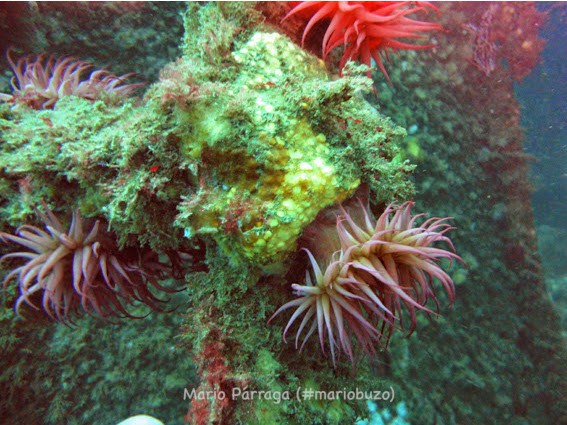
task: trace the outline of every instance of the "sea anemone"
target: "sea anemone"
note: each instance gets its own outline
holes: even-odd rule
[[[456,294],[451,278],[440,267],[438,263],[441,258],[462,260],[453,252],[431,246],[436,242],[446,242],[454,252],[454,248],[445,233],[453,228],[445,221],[450,218],[431,218],[417,226],[416,221],[425,214],[411,215],[412,202],[407,202],[399,206],[389,205],[378,220],[374,219],[370,211],[363,206],[353,215],[342,208],[342,214],[337,217],[336,226],[340,246],[323,272],[311,252],[306,249],[313,271],[313,277],[307,272],[304,285],[293,284],[292,288],[299,297],[281,306],[270,319],[290,308],[296,308],[283,332],[284,340],[289,329],[300,316],[304,315],[297,331],[295,345],[297,349],[299,339],[306,326],[312,321],[300,349],[317,329],[321,350],[325,353],[328,344],[335,365],[335,351],[343,352],[353,361],[352,340],[357,340],[366,353],[374,353],[377,342],[387,347],[393,329],[397,327],[404,329],[403,316],[409,315],[410,324],[408,335],[415,329],[418,309],[434,315],[438,313],[438,303],[433,286],[434,278],[441,282],[452,304]],[[430,298],[434,301],[436,312],[425,306]],[[355,219],[355,215],[360,217],[360,223]]]
[[[330,348],[333,364],[336,365],[335,354],[335,346],[339,351],[343,351],[353,360],[352,346],[348,332],[352,332],[365,351],[374,352],[374,343],[379,341],[382,335],[371,322],[371,316],[376,315],[386,321],[389,321],[376,306],[386,309],[369,286],[340,275],[345,266],[342,252],[337,252],[326,269],[324,274],[310,251],[304,248],[309,257],[313,273],[313,279],[307,271],[304,285],[293,284],[292,288],[299,297],[285,304],[276,311],[270,320],[283,311],[293,307],[297,307],[283,332],[283,337],[286,342],[286,333],[299,316],[305,313],[296,335],[295,342],[296,350],[302,332],[311,319],[311,324],[305,336],[300,351],[311,335],[317,330],[322,351],[325,352],[326,339]]]
[[[46,61],[43,56],[21,58],[15,63],[8,53],[7,57],[14,75],[11,84],[14,92],[11,97],[4,94],[0,97],[1,100],[10,100],[18,104],[25,104],[35,109],[46,109],[53,108],[57,101],[64,96],[72,95],[95,101],[103,97],[116,99],[130,96],[136,90],[146,83],[126,84],[123,82],[133,75],[132,73],[118,77],[105,70],[96,70],[91,73],[88,79],[81,79],[81,75],[93,65],[83,61],[77,61],[70,57],[60,58],[56,60],[50,56]]]
[[[382,55],[388,58],[389,53],[398,50],[410,50],[427,49],[435,46],[430,44],[424,45],[415,45],[398,40],[412,38],[426,38],[420,32],[438,30],[442,29],[441,25],[433,23],[414,20],[406,16],[428,8],[438,10],[428,2],[372,2],[344,1],[334,2],[306,1],[301,2],[290,11],[284,19],[297,14],[310,18],[302,35],[302,45],[313,27],[318,23],[324,21],[329,21],[327,28],[322,41],[322,52],[325,60],[331,51],[340,46],[344,45],[344,51],[338,67],[342,70],[348,60],[357,60],[370,67],[372,58],[386,77],[390,81],[382,60]]]
[[[160,290],[174,292],[160,286],[157,282],[155,274],[157,267],[152,267],[152,260],[144,259],[144,269],[141,264],[142,258],[128,259],[117,250],[113,241],[97,220],[87,233],[84,228],[84,223],[79,211],[74,212],[69,229],[66,233],[61,223],[45,205],[46,214],[38,213],[45,226],[46,231],[32,225],[24,225],[19,228],[16,235],[0,232],[0,237],[3,241],[15,243],[27,249],[2,256],[0,262],[13,258],[27,260],[27,262],[8,273],[3,282],[4,288],[12,279],[17,278],[20,294],[14,307],[19,315],[23,303],[39,310],[34,301],[42,297],[42,308],[52,319],[65,322],[69,320],[71,314],[81,308],[89,313],[96,312],[100,317],[120,316],[135,317],[126,311],[124,304],[130,304],[137,300],[157,311],[162,311],[158,304],[163,301],[154,296],[148,287],[148,282]],[[153,274],[145,271],[152,269]]]

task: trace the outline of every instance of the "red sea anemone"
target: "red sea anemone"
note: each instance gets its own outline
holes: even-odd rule
[[[135,317],[127,312],[124,305],[137,300],[157,311],[161,311],[157,303],[162,302],[148,288],[148,282],[160,290],[167,290],[158,285],[156,278],[142,267],[140,259],[127,259],[113,246],[113,242],[98,221],[86,233],[83,221],[78,211],[73,214],[69,230],[65,231],[61,223],[48,208],[46,214],[39,213],[47,231],[31,225],[21,226],[15,235],[0,232],[0,239],[18,244],[27,250],[7,254],[0,258],[0,262],[13,258],[27,260],[26,263],[12,270],[4,279],[4,287],[12,279],[17,278],[20,294],[16,304],[18,314],[23,303],[39,310],[34,301],[41,299],[43,309],[51,318],[61,321],[67,321],[72,313],[81,308],[87,312],[95,312],[102,317],[117,316]]]
[[[360,224],[345,209],[337,218],[336,226],[341,248],[334,253],[328,266],[323,272],[311,252],[306,249],[314,275],[306,274],[305,285],[291,285],[299,297],[287,303],[277,310],[273,317],[290,308],[296,308],[284,331],[284,337],[295,321],[303,315],[295,339],[296,349],[302,332],[307,328],[302,347],[316,330],[323,353],[328,345],[335,364],[335,350],[345,353],[353,361],[352,340],[357,340],[366,353],[374,353],[376,344],[386,337],[385,347],[393,329],[398,326],[403,328],[403,317],[407,315],[410,321],[409,335],[416,326],[416,311],[436,314],[425,305],[431,298],[438,309],[438,304],[433,285],[434,278],[440,281],[448,295],[450,302],[454,301],[455,291],[451,278],[440,268],[438,262],[441,258],[462,260],[454,252],[431,246],[439,242],[444,242],[454,249],[445,233],[453,228],[445,221],[449,218],[430,218],[418,226],[416,222],[423,214],[411,216],[412,202],[407,202],[398,207],[389,205],[377,221],[365,207],[360,208]]]
[[[398,40],[413,38],[426,38],[420,32],[438,30],[442,29],[441,25],[434,23],[413,20],[407,16],[427,8],[438,10],[428,2],[373,2],[343,1],[335,2],[305,1],[297,5],[288,13],[284,19],[297,14],[310,18],[303,32],[302,43],[304,43],[309,32],[318,22],[329,21],[322,43],[322,50],[325,60],[333,49],[343,45],[344,51],[339,66],[341,71],[347,61],[356,59],[370,67],[372,58],[389,81],[389,77],[383,64],[382,55],[388,58],[389,53],[396,50],[410,50],[427,49],[435,46],[430,44],[424,45],[415,45]]]
[[[129,96],[145,83],[127,84],[123,82],[134,74],[128,74],[118,77],[104,70],[97,70],[92,72],[88,79],[81,79],[81,75],[93,66],[85,61],[77,61],[70,57],[55,59],[51,57],[44,62],[43,54],[35,58],[29,57],[20,59],[15,63],[8,54],[8,60],[14,75],[11,83],[14,91],[13,96],[2,94],[0,100],[11,100],[17,103],[23,103],[35,109],[44,109],[53,108],[57,101],[64,96],[72,95],[91,100],[97,100],[104,96],[118,98]]]

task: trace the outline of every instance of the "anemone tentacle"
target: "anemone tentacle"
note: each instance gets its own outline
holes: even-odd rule
[[[73,213],[71,223],[67,232],[53,213],[44,205],[46,213],[38,213],[45,226],[46,231],[30,225],[21,226],[14,235],[0,232],[0,240],[19,245],[26,250],[6,254],[0,258],[0,262],[12,259],[26,260],[26,263],[11,270],[2,281],[5,288],[12,279],[17,281],[20,291],[15,307],[17,314],[25,304],[35,309],[40,309],[33,301],[41,292],[41,306],[47,315],[56,320],[65,322],[69,320],[71,314],[81,308],[88,313],[95,313],[103,317],[116,316],[135,317],[126,310],[125,306],[137,300],[154,310],[163,311],[158,304],[164,301],[155,296],[148,288],[148,284],[167,292],[174,292],[159,285],[155,276],[145,271],[141,263],[127,259],[109,245],[110,236],[103,231],[98,220],[89,230],[85,232],[84,222],[78,210]]]
[[[121,98],[130,96],[146,83],[125,84],[126,80],[134,75],[133,73],[126,74],[119,77],[105,70],[94,70],[87,79],[83,79],[81,75],[93,67],[90,63],[83,61],[78,61],[71,57],[65,57],[55,60],[53,56],[45,60],[45,55],[31,56],[21,58],[14,62],[8,51],[7,58],[14,76],[11,81],[13,95],[2,94],[0,100],[13,102],[17,104],[25,104],[34,109],[49,109],[54,107],[58,100],[65,96],[73,95],[94,101],[103,97]],[[58,225],[56,218],[50,217],[48,223],[54,227]]]
[[[291,308],[296,308],[283,331],[284,342],[292,325],[303,315],[295,340],[296,349],[303,330],[311,323],[300,350],[316,330],[323,353],[330,351],[333,362],[336,366],[336,353],[344,352],[350,360],[354,362],[352,341],[357,341],[366,353],[372,354],[376,352],[376,344],[387,347],[393,330],[399,327],[403,329],[403,316],[409,316],[410,323],[408,334],[412,333],[417,323],[417,310],[429,314],[438,315],[439,304],[433,286],[434,279],[440,281],[452,305],[455,297],[455,289],[451,278],[436,262],[443,258],[461,261],[460,257],[452,251],[429,246],[434,243],[445,241],[453,251],[453,245],[444,233],[454,228],[446,223],[449,218],[434,218],[426,220],[419,227],[415,222],[425,214],[411,215],[412,201],[400,205],[390,204],[376,221],[365,206],[360,203],[362,223],[358,223],[343,207],[336,221],[339,245],[324,273],[310,250],[302,248],[308,255],[312,271],[306,273],[305,285],[292,284],[295,294],[299,297],[288,302],[278,309],[270,319]],[[436,312],[426,306],[428,300],[433,300]]]
[[[312,1],[298,3],[285,17],[284,20],[294,15],[304,16],[308,19],[302,35],[302,44],[305,44],[307,36],[318,22],[329,21],[321,46],[323,58],[326,60],[332,50],[344,45],[343,54],[339,64],[341,72],[348,60],[357,60],[370,67],[372,58],[389,82],[390,80],[381,56],[388,58],[390,52],[398,50],[420,50],[432,48],[433,44],[421,45],[416,45],[398,40],[399,38],[406,39],[418,39],[425,38],[422,32],[442,30],[439,24],[411,19],[408,15],[429,9],[438,10],[435,6],[427,2],[410,2],[406,1],[388,2],[336,1],[329,2]]]

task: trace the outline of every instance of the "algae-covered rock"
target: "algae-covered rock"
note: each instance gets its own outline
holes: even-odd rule
[[[163,71],[161,81],[149,89],[142,104],[130,101],[118,106],[71,97],[60,99],[55,109],[36,112],[22,106],[3,115],[3,153],[0,163],[5,173],[5,184],[18,191],[18,182],[26,181],[28,195],[6,197],[5,220],[14,225],[23,220],[40,198],[52,203],[81,208],[87,216],[104,215],[122,244],[134,239],[157,249],[176,248],[181,229],[185,238],[208,234],[235,256],[259,264],[276,263],[296,249],[296,240],[321,209],[350,197],[361,182],[367,181],[376,194],[374,201],[385,203],[396,197],[405,198],[412,192],[405,175],[412,168],[399,160],[397,144],[405,133],[369,106],[360,94],[371,86],[360,71],[337,81],[330,78],[320,60],[310,56],[284,36],[274,33],[255,32],[232,56],[232,62],[223,69],[224,82],[203,75],[203,64],[192,58],[182,58]]]
[[[180,199],[180,189],[187,186],[190,165],[179,157],[176,139],[170,136],[171,132],[167,117],[149,103],[141,107],[129,101],[118,107],[107,106],[103,101],[94,102],[70,96],[60,100],[54,110],[36,111],[23,107],[7,112],[0,120],[3,129],[0,162],[5,183],[12,189],[12,196],[6,196],[2,201],[3,220],[14,226],[21,224],[41,199],[66,211],[79,207],[86,216],[101,216],[107,219],[123,246],[130,237],[142,244],[148,244],[157,249],[176,247],[174,224],[175,202]]]
[[[282,345],[280,327],[266,324],[267,319],[290,297],[289,285],[304,277],[303,263],[296,256],[298,238],[323,209],[349,199],[362,183],[370,188],[370,201],[376,205],[409,198],[414,191],[408,177],[413,167],[401,158],[399,145],[406,132],[371,106],[363,97],[373,89],[364,66],[346,66],[341,79],[328,73],[321,61],[259,21],[249,5],[213,4],[191,5],[184,19],[186,32],[182,57],[162,70],[160,80],[148,88],[143,98],[127,99],[114,104],[69,96],[58,100],[53,109],[37,111],[22,105],[0,105],[0,217],[5,228],[14,227],[36,220],[34,210],[43,200],[59,217],[78,209],[85,218],[100,220],[121,249],[147,247],[178,262],[185,260],[187,303],[182,305],[189,322],[182,335],[199,368],[202,390],[225,384],[227,388],[288,389],[292,386],[324,390],[354,385],[370,391],[373,384],[370,372],[352,378],[349,365],[340,364],[335,371],[314,345],[302,353]],[[353,420],[361,403],[284,400],[279,405],[258,399],[226,404],[193,403],[191,417],[233,419],[242,423],[343,423]],[[84,354],[77,352],[66,357],[66,375]],[[49,416],[57,424],[66,412],[56,405]],[[101,406],[98,392],[90,404]],[[60,340],[51,350],[63,351]],[[359,369],[367,372],[371,366],[365,362]],[[91,401],[82,398],[81,407]],[[72,391],[61,392],[62,399]],[[82,416],[93,417],[90,410]]]
[[[261,264],[277,262],[296,249],[295,241],[322,208],[344,200],[353,194],[361,181],[378,182],[392,191],[387,196],[380,192],[377,201],[386,203],[394,196],[406,196],[410,188],[404,176],[410,166],[393,160],[397,142],[404,133],[367,106],[360,93],[371,85],[359,75],[333,82],[322,62],[306,53],[284,36],[276,33],[255,32],[243,46],[232,54],[232,81],[220,83],[201,94],[198,86],[179,118],[186,133],[181,136],[183,153],[200,163],[200,188],[179,207],[180,213],[176,223],[184,228],[186,237],[202,234],[211,234],[219,244],[232,253]],[[180,73],[186,80],[196,80],[190,74],[190,69],[181,62],[168,70],[168,74]],[[368,145],[374,145],[376,157],[368,150],[359,159],[359,168],[351,159]],[[350,132],[344,139],[338,138],[337,131]]]

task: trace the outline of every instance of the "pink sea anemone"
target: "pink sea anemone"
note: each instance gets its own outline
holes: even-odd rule
[[[287,333],[294,322],[303,314],[303,318],[296,333],[295,344],[296,350],[303,330],[309,326],[300,349],[301,350],[311,335],[317,331],[321,348],[325,353],[325,339],[329,345],[333,363],[336,364],[335,349],[345,352],[352,361],[353,353],[349,332],[353,333],[361,346],[368,352],[374,351],[374,344],[380,341],[382,335],[373,323],[373,316],[377,316],[393,325],[382,313],[386,308],[368,285],[360,283],[346,276],[344,270],[346,266],[342,252],[338,252],[327,267],[324,274],[310,251],[305,249],[309,257],[313,273],[313,279],[307,271],[304,285],[294,284],[292,286],[298,298],[287,303],[278,309],[270,319],[287,309],[297,307],[283,332],[284,342]]]
[[[279,308],[271,318],[290,308],[296,308],[283,332],[284,338],[293,324],[303,315],[296,334],[295,345],[297,349],[301,333],[307,329],[301,349],[312,334],[317,330],[322,351],[328,346],[335,365],[335,351],[343,352],[353,361],[353,340],[357,341],[364,351],[370,354],[374,353],[376,343],[381,343],[386,347],[393,329],[397,327],[404,328],[404,316],[409,316],[408,335],[415,329],[418,311],[437,314],[425,305],[432,299],[438,311],[438,303],[433,284],[435,279],[441,282],[452,304],[455,296],[453,281],[441,268],[437,261],[444,258],[461,260],[454,252],[431,246],[436,243],[445,242],[454,251],[453,245],[445,233],[453,228],[446,222],[449,218],[431,218],[418,225],[417,220],[425,214],[411,215],[412,202],[407,202],[398,207],[390,205],[376,221],[365,206],[355,213],[360,218],[359,222],[349,213],[343,209],[336,225],[340,246],[323,272],[311,252],[307,250],[313,273],[306,273],[305,283],[291,285],[298,297]]]
[[[388,57],[389,53],[398,50],[415,50],[433,48],[432,44],[419,45],[411,44],[398,39],[409,39],[426,38],[421,32],[441,30],[441,24],[412,20],[408,15],[428,9],[438,10],[428,2],[413,2],[407,1],[393,2],[333,1],[332,2],[312,1],[301,2],[290,11],[284,19],[294,15],[304,16],[309,19],[303,33],[302,44],[314,26],[320,22],[329,21],[327,28],[322,41],[322,52],[325,60],[331,51],[340,46],[344,46],[344,51],[338,67],[342,70],[348,60],[357,60],[371,67],[372,58],[389,81],[389,77],[383,63],[382,56]]]
[[[77,61],[69,57],[60,58],[56,60],[50,56],[46,61],[43,55],[21,58],[15,63],[8,53],[8,60],[14,74],[11,85],[14,91],[12,96],[3,94],[0,100],[10,100],[17,104],[25,104],[35,109],[44,109],[53,108],[57,101],[65,96],[73,95],[94,101],[103,97],[114,99],[128,97],[146,83],[124,84],[125,80],[135,74],[131,73],[118,77],[105,70],[96,70],[91,73],[88,79],[82,79],[82,74],[93,66],[85,61]]]
[[[38,213],[45,225],[46,231],[34,226],[26,225],[20,227],[15,235],[0,232],[0,240],[21,245],[25,250],[6,254],[0,258],[0,263],[10,259],[25,259],[25,263],[9,272],[3,282],[5,287],[13,279],[17,279],[20,293],[16,303],[16,312],[20,313],[22,304],[26,304],[37,310],[36,302],[41,299],[43,310],[52,318],[59,321],[68,321],[72,313],[82,308],[86,312],[96,312],[100,317],[121,316],[134,317],[126,311],[124,305],[138,301],[155,310],[162,311],[158,304],[163,301],[154,296],[148,287],[148,282],[158,289],[173,292],[159,285],[154,274],[147,272],[153,262],[146,257],[144,267],[140,258],[129,258],[116,249],[111,238],[98,221],[87,232],[79,211],[74,212],[69,229],[65,231],[61,223],[51,211],[46,208],[46,214]]]

